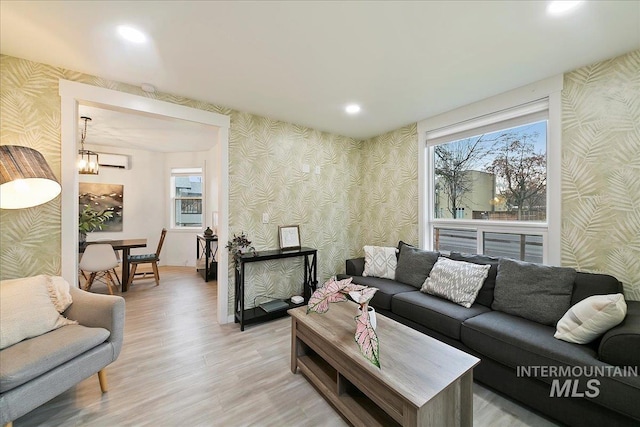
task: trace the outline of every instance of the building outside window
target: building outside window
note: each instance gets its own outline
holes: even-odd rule
[[[182,168],[171,170],[171,190],[172,212],[172,228],[202,228],[203,220],[203,176],[201,168]]]

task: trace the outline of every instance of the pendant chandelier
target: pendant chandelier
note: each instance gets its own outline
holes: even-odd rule
[[[82,116],[81,119],[84,120],[84,130],[81,130],[81,148],[78,153],[77,164],[78,170],[80,174],[86,174],[97,175],[99,171],[98,154],[94,152],[84,149],[84,143],[86,138],[87,132],[87,122],[92,120],[90,117]]]

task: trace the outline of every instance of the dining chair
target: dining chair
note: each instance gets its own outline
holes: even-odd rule
[[[110,294],[114,294],[112,287],[117,289],[117,286],[112,276],[111,271],[119,265],[115,252],[110,244],[92,244],[87,246],[79,263],[79,267],[84,277],[89,272],[89,276],[86,281],[85,290],[89,291],[92,285],[97,278],[104,277],[106,283]]]
[[[116,268],[114,268],[111,270],[115,276],[118,286],[121,286],[121,281]],[[120,251],[118,251],[114,250],[119,265],[120,265],[122,261],[120,255]],[[112,240],[110,239],[97,239],[96,242],[107,241]]]
[[[152,254],[133,255],[129,255],[128,259],[131,267],[131,271],[129,275],[127,286],[131,286],[136,274],[143,275],[143,278],[146,277],[146,273],[136,273],[137,266],[141,264],[151,264],[156,284],[156,286],[159,286],[159,280],[158,263],[161,250],[163,245],[167,230],[163,228],[156,252]]]

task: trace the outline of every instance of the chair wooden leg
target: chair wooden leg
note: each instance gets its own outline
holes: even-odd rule
[[[102,393],[106,393],[108,390],[108,385],[106,373],[106,368],[104,368],[98,372],[98,377],[100,386]]]
[[[14,422],[10,421],[5,424],[4,423],[4,427],[13,427],[13,423]]]
[[[130,287],[132,283],[136,272],[137,266],[136,262],[135,264],[134,262],[132,265],[131,263],[131,268],[128,279],[127,286]]]
[[[78,280],[78,284],[80,289],[83,289],[83,286],[80,278],[82,277],[84,279],[84,283],[86,283],[88,279],[86,274],[83,270],[79,269]]]
[[[155,283],[156,281],[156,286],[159,286],[159,274],[158,269],[157,262],[153,262],[152,264],[152,268],[154,273]]]
[[[88,281],[87,281],[85,289],[86,291],[90,291],[90,289],[95,279],[97,273],[96,272],[92,272],[89,277]]]
[[[116,280],[118,284],[118,286],[122,286],[120,285],[122,284],[118,274],[117,273],[116,269],[115,268],[111,270],[115,276],[116,278]]]
[[[105,271],[105,279],[108,289],[110,295],[112,295],[114,294],[112,288],[112,286],[115,287],[115,284],[112,277],[110,273],[110,271]]]

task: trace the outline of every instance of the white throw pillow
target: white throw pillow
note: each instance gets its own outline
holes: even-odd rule
[[[61,316],[52,299],[54,298],[58,300],[57,306],[61,308],[70,300],[70,296],[61,295],[50,276],[41,275],[33,277],[0,281],[0,350],[26,339],[41,335],[62,326],[78,323]]]
[[[433,268],[426,279],[421,288],[422,292],[441,297],[468,308],[473,304],[483,284],[489,273],[490,265],[481,265],[439,257]]]
[[[623,321],[626,315],[627,307],[623,294],[619,293],[617,294],[601,295],[595,295],[587,298],[577,303],[569,309],[557,324],[557,330],[553,337],[569,342],[581,344],[585,344],[594,340],[599,336]]]
[[[56,309],[59,313],[63,313],[72,303],[72,298],[70,292],[70,285],[65,279],[59,276],[45,276],[48,281],[48,287],[49,295]]]
[[[380,277],[380,278],[395,279],[395,272],[397,264],[397,258],[396,256],[397,248],[393,247],[364,246],[365,262],[363,276]]]

